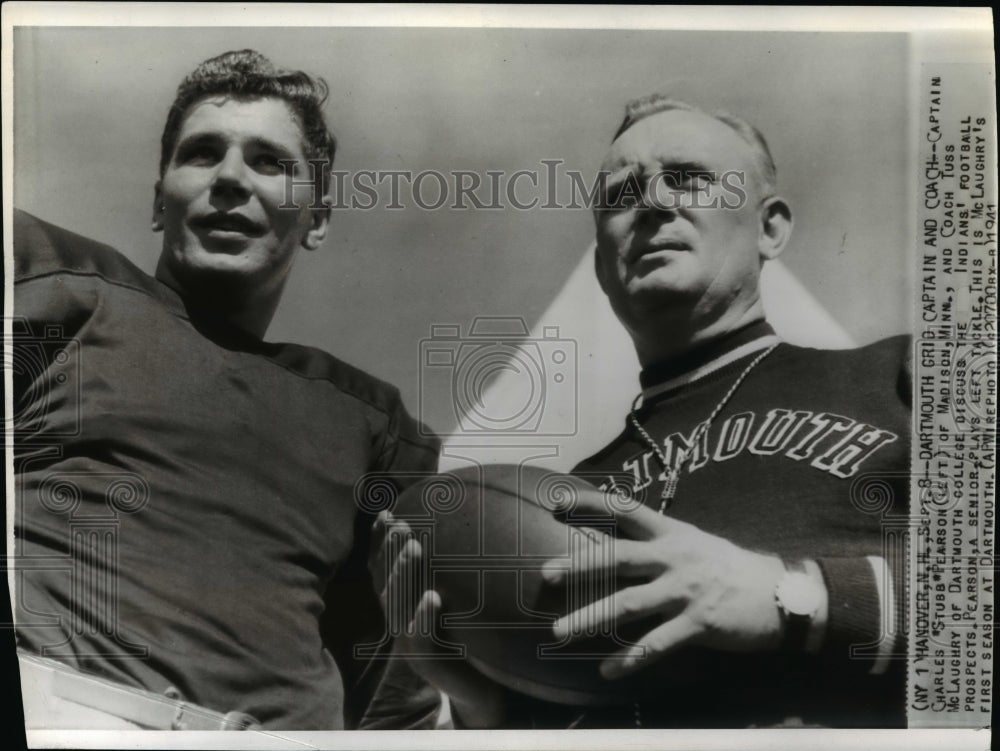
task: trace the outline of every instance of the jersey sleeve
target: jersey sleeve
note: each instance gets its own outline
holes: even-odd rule
[[[349,729],[432,729],[437,726],[442,706],[442,697],[439,691],[416,674],[406,660],[392,655],[392,642],[377,593],[379,584],[373,581],[368,565],[368,556],[373,543],[371,529],[375,515],[374,511],[361,509],[356,518],[354,548],[349,568],[337,576],[331,588],[328,611],[339,608],[340,618],[330,618],[328,627],[351,633],[331,633],[332,641],[341,645],[335,661],[341,666],[345,682],[345,716]],[[372,476],[389,480],[400,490],[437,470],[439,442],[411,417],[394,393],[394,397],[387,415]],[[344,603],[349,603],[351,618],[343,618]]]
[[[895,567],[885,557],[873,555],[861,558],[821,558],[817,560],[827,587],[829,607],[822,648],[822,654],[845,669],[876,675],[887,673],[895,657],[903,653],[905,647],[902,620],[905,609],[905,579],[901,559]]]
[[[325,639],[341,672],[344,683],[344,716],[346,729],[434,729],[441,709],[441,694],[416,674],[405,661],[392,656],[392,642],[367,563],[367,555],[371,541],[371,524],[365,515],[359,514],[355,525],[356,543],[350,559],[328,588],[326,613],[322,623]]]
[[[904,621],[907,601],[906,552],[904,535],[894,532],[891,521],[883,526],[882,550],[872,550],[869,556],[843,558],[823,557],[817,558],[828,592],[829,610],[822,650],[825,655],[848,669],[879,675],[889,672],[906,650]],[[905,520],[909,512],[909,474],[902,467],[884,487],[890,495],[890,519]],[[896,384],[896,396],[908,412],[912,407],[912,372],[913,342],[908,339],[903,348]]]

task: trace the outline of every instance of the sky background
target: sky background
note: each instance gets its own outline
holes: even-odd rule
[[[112,245],[150,273],[155,267],[161,237],[149,231],[163,122],[178,83],[198,62],[227,50],[253,47],[283,66],[324,76],[332,91],[325,111],[339,141],[336,169],[346,170],[540,170],[542,159],[557,159],[592,179],[629,98],[657,91],[742,114],[765,133],[777,162],[780,190],[791,201],[797,224],[782,262],[858,344],[910,329],[911,221],[907,189],[914,174],[907,161],[909,124],[907,35],[883,33],[856,33],[370,28],[21,28],[14,36],[14,204],[46,220]],[[465,331],[476,316],[515,316],[534,328],[583,262],[594,231],[587,210],[420,210],[404,195],[406,210],[335,210],[328,238],[319,252],[301,254],[268,338],[318,346],[399,386],[407,405],[443,433],[455,425],[447,411],[421,408],[421,344],[435,324],[457,324]],[[571,306],[555,323],[564,339],[581,339],[609,314],[599,294],[587,306]],[[623,370],[622,394],[634,394],[634,363],[601,362],[600,352],[580,347],[580,367]],[[583,407],[598,400],[591,394],[580,394]],[[624,341],[625,332],[611,329],[609,335]]]

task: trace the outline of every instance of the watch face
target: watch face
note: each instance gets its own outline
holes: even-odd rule
[[[785,575],[779,584],[776,594],[781,605],[790,615],[813,616],[821,604],[821,594],[818,590],[816,584],[808,574],[796,572],[792,572]]]

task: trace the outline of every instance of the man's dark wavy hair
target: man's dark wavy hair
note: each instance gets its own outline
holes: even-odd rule
[[[204,61],[182,81],[169,111],[161,140],[160,177],[164,174],[172,156],[184,117],[191,106],[205,97],[224,95],[243,101],[264,98],[277,98],[287,103],[301,128],[304,139],[303,147],[307,159],[324,161],[319,175],[321,194],[325,195],[330,183],[330,176],[336,149],[336,138],[327,126],[322,109],[330,91],[324,80],[301,71],[293,71],[277,68],[267,57],[253,50],[245,49],[238,51],[231,51]]]

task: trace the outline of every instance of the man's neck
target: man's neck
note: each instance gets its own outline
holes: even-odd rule
[[[723,342],[735,332],[741,331],[752,325],[765,322],[763,307],[759,301],[738,313],[724,314],[717,319],[699,326],[692,326],[689,322],[672,321],[641,332],[633,331],[632,334],[640,364],[645,368],[651,365],[676,360],[683,360],[692,354],[711,346],[716,342]]]
[[[262,339],[276,311],[282,289],[278,289],[271,294],[253,295],[242,294],[217,280],[200,280],[196,282],[181,282],[161,257],[156,270],[156,279],[174,290],[181,298],[190,317],[197,323],[203,323],[215,328],[220,324],[237,329],[257,339]]]
[[[662,386],[679,379],[685,381],[695,379],[737,360],[777,341],[772,327],[765,320],[758,320],[693,348],[682,354],[651,363],[644,367],[640,375],[640,382],[645,393],[652,389],[660,391]]]

